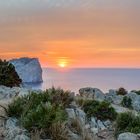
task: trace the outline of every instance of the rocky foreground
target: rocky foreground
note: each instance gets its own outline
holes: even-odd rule
[[[136,94],[135,92],[131,92],[125,95],[118,95],[116,90],[109,90],[109,92],[105,94],[100,90],[96,88],[83,88],[79,90],[79,95],[76,95],[76,97],[73,93],[72,95],[75,99],[70,105],[70,106],[66,108],[66,111],[68,115],[68,124],[73,124],[71,123],[73,120],[77,120],[76,124],[79,123],[80,128],[77,128],[79,132],[78,132],[71,127],[69,127],[67,140],[116,140],[114,139],[121,140],[140,140],[140,135],[127,132],[125,133],[119,134],[116,138],[114,135],[115,128],[114,127],[114,122],[109,120],[105,120],[105,121],[98,119],[97,118],[93,116],[88,119],[87,120],[87,115],[83,110],[81,106],[78,105],[76,101],[81,99],[88,100],[96,100],[100,102],[105,101],[109,102],[113,108],[114,108],[117,113],[132,112],[136,115],[139,113],[140,109],[140,95]],[[19,125],[19,121],[17,118],[13,118],[5,116],[5,118],[1,118],[0,121],[0,140],[39,140],[39,138],[31,138],[28,131]],[[4,86],[0,86],[0,105],[7,107],[10,102],[15,98],[29,94],[32,90],[27,89],[18,87],[10,88]],[[125,96],[130,98],[131,99],[132,107],[131,109],[122,106],[122,101]],[[4,116],[5,115],[5,111],[1,108],[0,109],[0,116]],[[35,91],[37,93],[41,91]]]

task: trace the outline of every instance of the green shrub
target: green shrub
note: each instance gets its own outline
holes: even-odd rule
[[[88,100],[90,101],[85,102],[84,107],[83,105],[84,110],[86,113],[88,117],[92,117],[92,116],[96,117],[101,120],[107,120],[107,119],[111,120],[115,120],[117,115],[117,114],[114,109],[115,108],[111,107],[110,103],[104,101],[102,102],[97,101],[93,100]]]
[[[124,107],[128,108],[133,109],[132,104],[132,99],[129,97],[125,96],[124,98],[123,96],[123,99],[121,103],[123,107]]]
[[[41,104],[39,105],[35,108],[31,110],[29,110],[25,115],[24,113],[21,117],[21,121],[22,125],[23,126],[28,130],[34,130],[34,128],[41,129],[49,129],[50,127],[53,123],[62,122],[66,120],[66,114],[64,110],[62,109],[60,105],[56,107],[55,105],[55,107],[51,105],[52,104],[46,106],[45,104]]]
[[[53,87],[52,88],[46,91],[47,92],[51,95],[52,103],[55,103],[57,105],[61,104],[65,107],[68,107],[70,104],[74,99],[74,94],[69,91],[64,91],[64,90],[60,88],[56,89]]]
[[[20,85],[22,81],[19,77],[16,71],[14,66],[10,63],[4,60],[3,62],[0,58],[0,85],[3,85],[9,87],[20,86]]]
[[[116,122],[116,128],[115,132],[116,136],[120,134],[121,133],[127,132],[136,133],[136,134],[140,133],[140,116],[136,116],[133,114],[129,112],[127,113],[123,113],[118,115]]]
[[[122,87],[117,90],[117,95],[125,95],[129,92],[125,91],[127,90],[125,89]]]
[[[40,135],[42,135],[42,133],[47,134],[49,133],[49,130],[52,125],[58,122],[63,122],[67,119],[67,115],[65,111],[65,107],[72,101],[71,95],[68,95],[72,93],[66,91],[66,92],[60,89],[56,89],[54,88],[38,93],[32,92],[29,94],[22,97],[19,97],[12,101],[14,102],[10,103],[6,112],[9,117],[17,117],[20,121],[22,126],[31,132],[32,131],[33,133],[36,129],[37,130],[41,132]]]
[[[133,92],[137,94],[138,95],[140,95],[140,90],[134,90],[130,91]]]

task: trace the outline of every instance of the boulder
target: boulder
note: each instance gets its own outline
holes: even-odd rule
[[[66,108],[66,111],[68,115],[69,120],[70,119],[75,119],[76,117],[76,115],[74,109],[70,108]]]
[[[28,134],[27,130],[26,130],[22,128],[20,128],[19,123],[19,121],[15,118],[9,118],[6,122],[6,128],[5,126],[6,129],[4,133],[5,139],[8,140],[30,140],[30,137],[29,139]]]
[[[19,76],[22,80],[23,84],[24,82],[26,83],[27,81],[27,83],[31,82],[33,83],[42,82],[42,70],[38,59],[36,58],[19,58],[21,59],[16,59],[10,60],[10,64],[11,63],[14,65],[17,72]]]
[[[132,106],[134,110],[139,111],[140,111],[140,95],[138,95],[135,93],[133,92],[129,92],[131,93],[127,94],[127,97],[131,98],[132,102]]]
[[[11,88],[4,86],[0,86],[0,98],[1,102],[3,100],[11,99],[17,96],[23,96],[28,94],[29,92],[30,94],[30,90],[25,88],[15,87]]]
[[[79,91],[81,97],[94,99],[99,101],[103,101],[105,99],[105,95],[100,89],[87,87],[88,88],[81,88]]]
[[[123,133],[119,135],[118,140],[139,140],[137,135],[132,133],[126,132],[128,133]]]
[[[123,99],[123,96],[119,95],[118,96],[116,90],[111,89],[111,90],[108,91],[110,92],[105,95],[105,100],[111,103],[118,105],[120,105]]]
[[[79,108],[76,108],[75,112],[77,117],[83,126],[84,124],[85,126],[86,120],[86,115],[84,111]]]

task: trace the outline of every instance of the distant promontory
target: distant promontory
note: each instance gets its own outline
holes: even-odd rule
[[[14,65],[17,72],[19,76],[22,80],[23,83],[35,83],[44,81],[42,79],[42,69],[40,64],[38,58],[33,58],[23,57],[25,58],[14,59],[10,60],[10,64],[11,63]]]

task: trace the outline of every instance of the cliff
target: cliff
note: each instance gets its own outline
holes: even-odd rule
[[[42,71],[41,66],[38,59],[36,58],[22,58],[18,59],[14,59],[9,61],[14,65],[16,70],[18,74],[22,80],[22,82],[26,82],[26,83],[30,82],[34,83],[38,82],[42,82],[43,81],[42,78]]]

